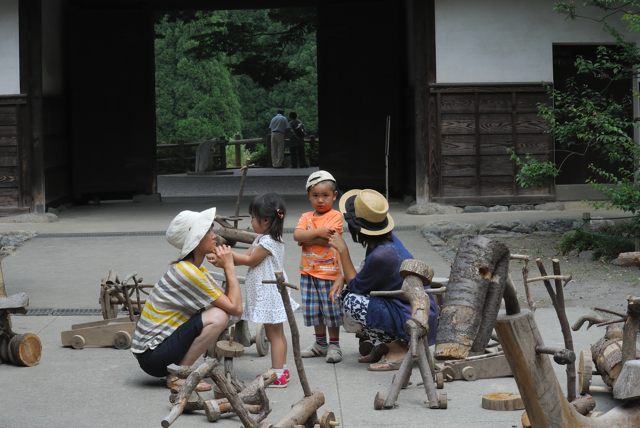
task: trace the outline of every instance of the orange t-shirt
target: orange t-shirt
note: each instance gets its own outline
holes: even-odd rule
[[[300,265],[300,273],[321,279],[334,280],[338,278],[341,273],[339,261],[336,250],[328,246],[316,245],[302,245],[302,253]],[[310,230],[326,227],[332,229],[341,234],[343,229],[343,215],[338,211],[333,209],[322,215],[316,215],[314,211],[307,212],[303,213],[295,229]]]

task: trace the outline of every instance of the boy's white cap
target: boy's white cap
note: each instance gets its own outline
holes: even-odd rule
[[[311,187],[320,182],[329,180],[330,181],[336,182],[335,178],[328,172],[324,170],[320,170],[311,174],[308,178],[306,184],[306,190],[308,191],[310,187]]]
[[[171,222],[166,232],[166,238],[169,243],[180,250],[179,260],[181,260],[197,247],[202,239],[210,229],[215,218],[216,208],[214,207],[201,212],[197,212],[186,210],[179,213]]]

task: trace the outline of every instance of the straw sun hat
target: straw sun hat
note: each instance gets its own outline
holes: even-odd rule
[[[371,236],[376,236],[385,234],[393,230],[394,226],[394,221],[388,212],[390,207],[385,197],[377,191],[370,189],[354,189],[347,192],[340,198],[339,205],[339,209],[345,217],[345,219],[352,227],[354,226],[359,229],[360,233]]]
[[[202,239],[210,229],[215,218],[216,208],[214,207],[201,212],[197,212],[186,210],[179,213],[171,222],[166,232],[166,238],[169,243],[180,250],[179,259],[183,259],[196,248]]]

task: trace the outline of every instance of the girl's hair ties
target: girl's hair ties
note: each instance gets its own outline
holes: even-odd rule
[[[277,208],[276,213],[279,219],[283,219],[284,217],[284,213],[282,209],[278,209]]]

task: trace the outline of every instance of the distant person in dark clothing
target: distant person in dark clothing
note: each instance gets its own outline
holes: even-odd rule
[[[302,168],[307,167],[305,156],[304,138],[306,137],[306,131],[302,122],[298,118],[297,113],[292,111],[288,114],[289,119],[288,144],[289,150],[290,148],[291,163],[292,168]]]
[[[284,149],[285,135],[289,129],[289,124],[287,119],[284,115],[284,110],[280,108],[272,119],[269,126],[271,133],[271,152],[272,166],[275,168],[282,168],[284,160]]]

